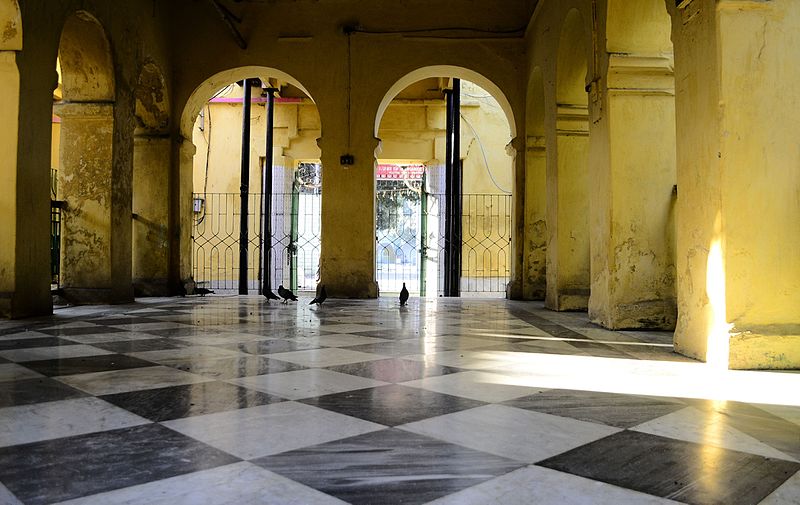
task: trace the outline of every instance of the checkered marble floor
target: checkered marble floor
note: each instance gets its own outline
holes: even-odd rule
[[[442,504],[639,504],[643,503],[800,504],[800,373],[718,371],[673,353],[669,332],[610,332],[589,324],[585,314],[552,313],[535,303],[465,299],[414,300],[405,308],[394,300],[329,300],[322,306],[267,304],[261,297],[211,296],[204,298],[143,299],[132,305],[62,308],[49,318],[0,322],[0,503],[5,504]]]

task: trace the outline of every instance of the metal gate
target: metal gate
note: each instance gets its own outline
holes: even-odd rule
[[[294,179],[284,183],[282,177],[276,177],[274,188],[283,190],[272,193],[272,242],[266,247],[271,247],[271,263],[265,275],[270,275],[273,290],[282,285],[296,291],[315,291],[318,280],[320,245],[321,191],[321,171],[318,164],[303,164],[294,173]],[[193,276],[197,285],[221,292],[237,293],[239,278],[239,250],[241,198],[239,193],[199,193],[194,195],[193,264]],[[248,291],[258,293],[262,274],[260,270],[261,219],[260,214],[262,193],[249,194],[248,211]]]
[[[511,232],[511,214],[512,196],[505,194],[462,194],[462,220],[460,289],[462,296],[504,296],[510,276]],[[427,223],[425,255],[428,256],[423,273],[444,264],[445,246],[445,195],[442,193],[426,194],[426,203],[423,209],[423,221]],[[437,268],[437,272],[429,272],[424,276],[428,284],[437,282],[437,296],[444,296],[444,268]]]

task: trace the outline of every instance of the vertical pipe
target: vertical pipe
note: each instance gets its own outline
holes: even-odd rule
[[[266,145],[263,171],[262,176],[262,206],[261,210],[262,228],[260,249],[261,253],[261,262],[260,267],[262,274],[261,294],[267,293],[272,290],[271,283],[272,235],[272,223],[271,219],[272,205],[273,171],[274,103],[274,94],[277,90],[273,88],[266,88],[268,94],[266,132]]]
[[[426,297],[427,249],[428,203],[426,187],[427,172],[424,172],[421,185],[420,200],[420,237],[419,241],[420,247],[420,251],[419,294],[420,298]]]
[[[242,80],[243,91],[243,110],[241,160],[240,191],[241,200],[239,258],[239,279],[238,294],[243,295],[248,294],[248,224],[249,204],[248,200],[249,194],[250,136],[251,89],[249,80]]]
[[[291,214],[290,245],[288,249],[290,273],[290,289],[294,291],[298,290],[297,260],[299,252],[298,248],[299,236],[299,214],[300,192],[299,182],[296,178],[292,186]]]
[[[452,218],[453,214],[452,187],[451,181],[452,177],[452,161],[453,143],[452,126],[453,128],[452,90],[444,90],[446,98],[446,145],[445,168],[445,215],[444,260],[443,264],[444,272],[444,296],[447,297],[451,296],[452,287],[451,289],[452,277],[451,273],[452,263]]]
[[[462,196],[462,169],[460,155],[460,125],[461,121],[460,108],[460,79],[453,78],[452,104],[452,159],[451,163],[452,169],[452,189],[453,207],[451,249],[451,265],[450,272],[452,276],[451,285],[451,296],[460,297],[462,246],[463,209]]]

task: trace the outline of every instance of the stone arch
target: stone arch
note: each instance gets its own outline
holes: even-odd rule
[[[409,183],[419,193],[424,186],[424,198],[410,206],[414,222],[427,231],[425,247],[417,234],[409,242],[428,249],[423,265],[415,272],[405,272],[402,279],[393,276],[391,267],[381,272],[382,260],[390,259],[391,231],[376,229],[376,272],[381,290],[400,291],[399,280],[408,282],[407,289],[429,296],[445,293],[446,286],[454,286],[444,273],[449,266],[464,274],[458,284],[460,290],[487,295],[505,294],[514,274],[512,247],[507,245],[512,238],[513,226],[506,226],[506,221],[516,219],[512,194],[519,194],[515,174],[516,149],[510,144],[517,134],[515,114],[505,93],[487,77],[469,68],[451,65],[432,65],[418,68],[405,74],[392,84],[382,98],[375,115],[374,136],[379,141],[374,156],[392,164],[425,164],[425,186],[418,180]],[[467,195],[451,201],[454,206],[461,202],[463,221],[473,223],[472,229],[463,228],[463,246],[458,257],[446,249],[447,235],[439,230],[445,230],[447,201],[445,194],[447,188],[445,119],[446,115],[444,104],[415,108],[394,114],[386,111],[396,98],[426,96],[419,83],[443,78],[462,79],[461,150],[458,157],[463,164],[461,195]],[[484,92],[491,96],[491,107],[463,108],[465,101],[470,100],[468,88],[473,85],[482,90],[480,95],[474,95],[479,103]],[[417,125],[390,139],[389,134],[381,130],[381,122],[386,128],[386,119],[397,124]],[[393,204],[377,197],[376,223],[386,222],[383,218]],[[395,182],[381,180],[380,173],[387,168],[380,165],[376,173],[376,190],[384,191]],[[479,208],[492,218],[480,222],[475,216]],[[410,238],[403,236],[396,239],[407,245]],[[487,131],[486,124],[493,124],[491,131]],[[403,265],[396,264],[398,271]]]
[[[216,93],[230,84],[256,78],[265,82],[278,81],[282,85],[287,84],[304,94],[316,106],[315,100],[305,86],[298,79],[283,71],[272,67],[252,65],[228,69],[209,76],[198,85],[182,105],[178,127],[181,137],[178,159],[180,167],[178,185],[173,184],[172,202],[175,225],[179,230],[180,243],[172,259],[172,271],[177,272],[180,279],[187,279],[194,273],[192,229],[196,217],[192,208],[192,195],[194,188],[195,155],[206,156],[212,152],[203,149],[199,154],[194,142],[197,132],[195,126],[199,114]],[[315,139],[290,137],[281,152],[278,135],[274,140],[276,148],[273,157],[276,166],[282,165],[288,169],[284,176],[273,180],[273,189],[278,184],[285,184],[291,190],[295,170],[301,161],[316,161],[322,158],[320,143],[321,133]],[[261,187],[254,178],[254,167],[251,171],[250,193],[261,193]],[[257,259],[256,251],[249,251],[248,258]],[[276,122],[280,117],[280,109],[276,109]],[[258,263],[254,260],[253,272],[257,271]],[[259,141],[258,146],[263,149],[265,142]],[[321,118],[316,117],[312,120],[321,123]],[[251,166],[255,167],[254,160],[251,156]],[[228,272],[228,268],[223,266],[222,270]],[[240,177],[237,169],[236,178]],[[320,133],[323,127],[319,124]],[[314,131],[318,128],[307,128]],[[295,134],[299,128],[294,128]]]
[[[556,136],[554,149],[548,149],[549,164],[554,168],[547,173],[548,198],[547,203],[547,228],[548,234],[546,271],[547,279],[546,305],[553,310],[584,310],[588,307],[589,287],[591,282],[589,244],[589,125],[587,83],[587,72],[591,45],[583,17],[577,9],[571,9],[564,19],[561,29],[556,63]]]
[[[454,77],[475,83],[490,93],[500,105],[505,114],[509,124],[511,140],[517,136],[516,123],[513,110],[510,103],[505,94],[494,82],[477,72],[464,67],[448,65],[435,65],[420,68],[408,73],[399,79],[387,91],[379,105],[376,115],[374,127],[374,134],[377,139],[381,120],[387,108],[397,94],[414,82],[433,77]]]
[[[102,25],[94,16],[85,11],[77,11],[67,18],[62,29],[59,45],[59,60],[62,84],[62,101],[54,105],[54,112],[61,120],[58,180],[58,193],[65,206],[62,217],[62,235],[60,287],[64,297],[74,303],[108,302],[120,296],[130,300],[130,279],[115,278],[129,275],[130,268],[112,263],[113,242],[130,247],[129,237],[124,237],[126,227],[120,226],[112,227],[113,216],[121,210],[113,208],[116,201],[112,189],[115,85],[113,60],[109,41]]]
[[[523,272],[523,299],[544,299],[546,286],[546,250],[547,238],[546,215],[546,180],[547,156],[545,133],[545,103],[543,74],[540,67],[535,67],[530,74],[527,87],[526,108],[525,195],[524,194],[525,216]]]
[[[180,132],[185,139],[192,139],[192,129],[195,119],[204,105],[213,95],[217,91],[228,84],[248,78],[260,78],[267,79],[271,77],[287,82],[298,88],[314,102],[313,95],[295,78],[289,74],[275,68],[263,66],[244,66],[223,71],[209,77],[196,87],[184,105],[180,122]]]
[[[63,94],[64,102],[113,102],[115,95],[114,69],[110,45],[104,29],[98,20],[86,11],[78,11],[67,19],[62,30],[59,46],[59,58],[62,72]]]
[[[163,74],[156,63],[148,60],[142,65],[134,92],[136,127],[134,137],[133,160],[133,184],[132,205],[133,211],[132,258],[132,278],[135,296],[163,296],[169,294],[168,284],[169,272],[169,241],[169,189],[171,158],[171,141],[169,137],[170,115],[169,95]]]

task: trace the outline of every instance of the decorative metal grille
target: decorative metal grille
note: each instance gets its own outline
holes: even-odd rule
[[[60,261],[61,239],[61,232],[62,210],[63,202],[59,201],[51,200],[51,218],[50,241],[50,256],[51,278],[51,285],[58,287],[60,283]]]
[[[408,290],[415,293],[420,292],[421,238],[420,228],[421,220],[421,181],[397,180],[378,180],[376,184],[376,201],[377,211],[376,234],[376,278],[381,292],[399,292],[404,281]]]
[[[320,247],[321,187],[321,172],[318,164],[303,164],[295,173],[295,180],[287,183],[290,191],[274,192],[272,196],[272,216],[271,263],[267,271],[274,291],[280,284],[297,291],[315,291],[318,280]],[[223,292],[234,292],[238,291],[239,267],[239,241],[241,198],[239,193],[194,194],[195,223],[193,233],[193,275],[197,285]],[[262,194],[249,194],[248,229],[248,290],[258,292],[261,278],[260,265],[261,222],[260,214]],[[275,184],[280,186],[284,183],[279,177]]]

